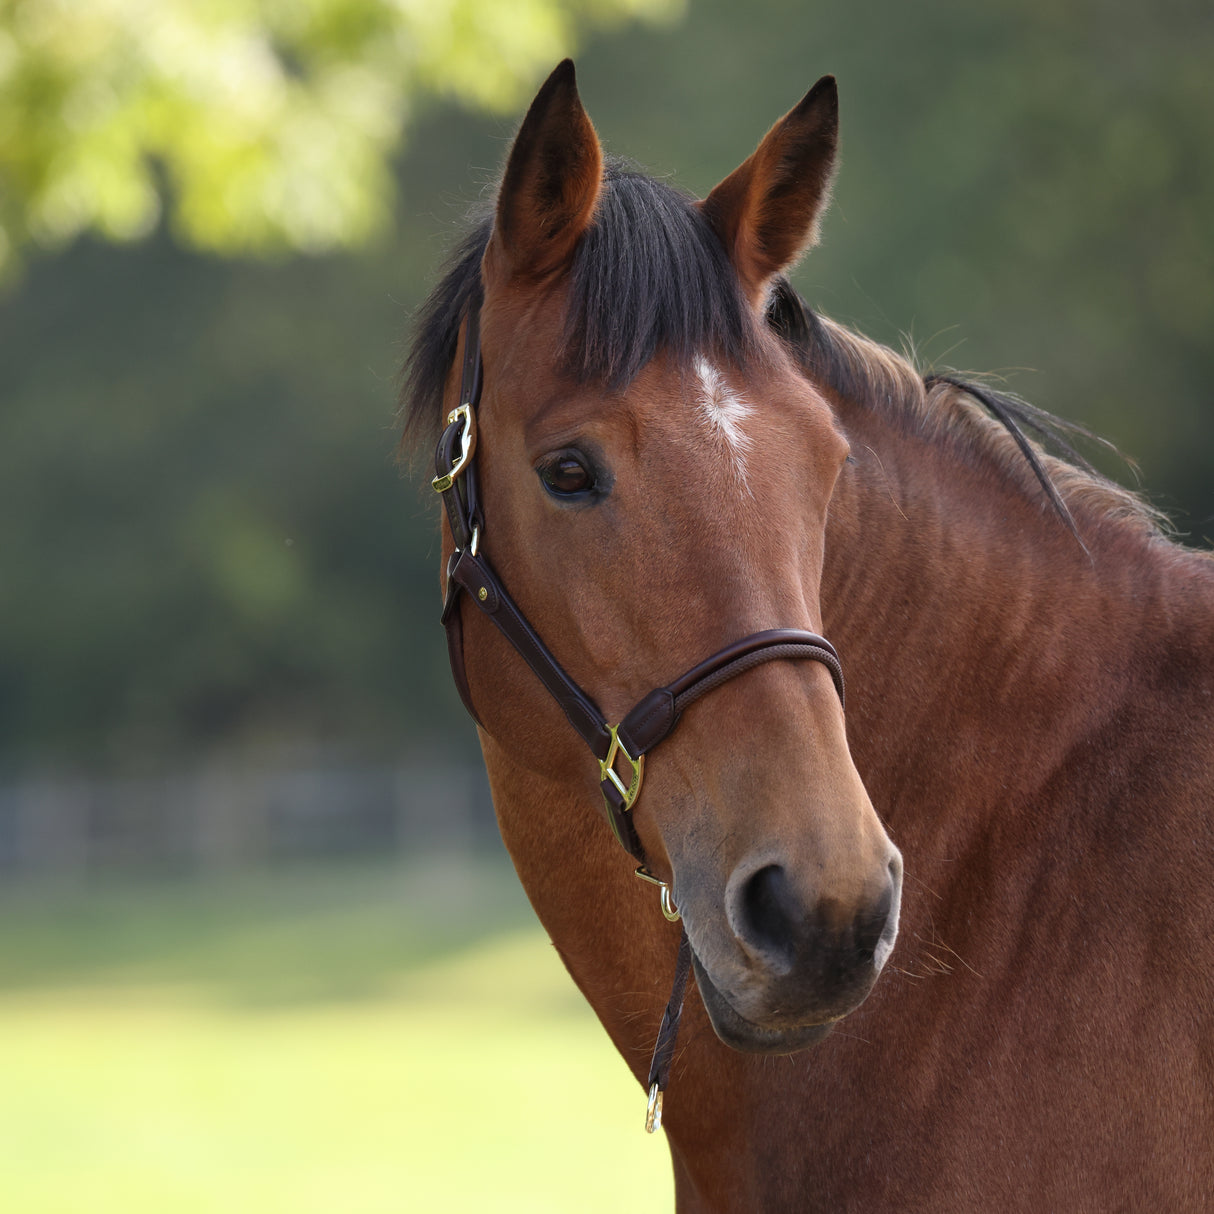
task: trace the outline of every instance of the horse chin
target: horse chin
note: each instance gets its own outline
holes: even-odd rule
[[[834,1017],[823,1022],[775,1028],[758,1025],[742,1017],[715,986],[699,960],[693,955],[692,964],[703,1003],[715,1032],[724,1044],[740,1052],[771,1055],[790,1055],[806,1049],[822,1041],[841,1017]]]

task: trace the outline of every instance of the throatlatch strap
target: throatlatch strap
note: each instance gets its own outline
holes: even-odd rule
[[[456,688],[464,707],[478,727],[484,727],[474,706],[467,678],[463,647],[463,636],[460,587],[453,579],[451,575],[458,558],[458,551],[450,560],[447,573],[446,594],[441,620],[446,634],[449,662]]]

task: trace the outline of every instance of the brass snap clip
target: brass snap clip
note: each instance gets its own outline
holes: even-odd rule
[[[673,902],[670,886],[655,876],[646,867],[642,866],[635,869],[635,874],[638,878],[658,886],[660,890],[660,900],[662,912],[666,919],[671,922],[678,922],[681,916],[679,911]]]

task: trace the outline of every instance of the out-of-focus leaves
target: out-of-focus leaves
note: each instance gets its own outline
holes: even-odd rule
[[[539,75],[570,49],[580,28],[611,25],[632,17],[659,19],[678,15],[681,0],[328,0],[0,0],[0,275],[28,242],[53,248],[88,230],[119,241],[144,237],[156,224],[167,196],[175,230],[190,245],[222,253],[313,252],[358,244],[384,227],[395,191],[390,162],[411,112],[422,96],[437,95],[498,113],[517,108]]]

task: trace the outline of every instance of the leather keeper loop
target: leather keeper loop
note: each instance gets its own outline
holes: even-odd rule
[[[643,848],[630,814],[625,808],[619,790],[608,780],[603,780],[600,785],[604,800],[604,815],[618,842],[636,859],[644,866],[646,862]]]
[[[464,549],[458,556],[451,574],[454,581],[471,596],[477,607],[487,614],[492,615],[496,613],[501,605],[502,597],[499,589],[500,585],[490,569],[479,558],[472,555],[470,551]]]
[[[670,733],[677,722],[674,697],[667,688],[658,688],[646,695],[624,718],[619,727],[618,734],[630,754],[637,757],[648,752]]]

